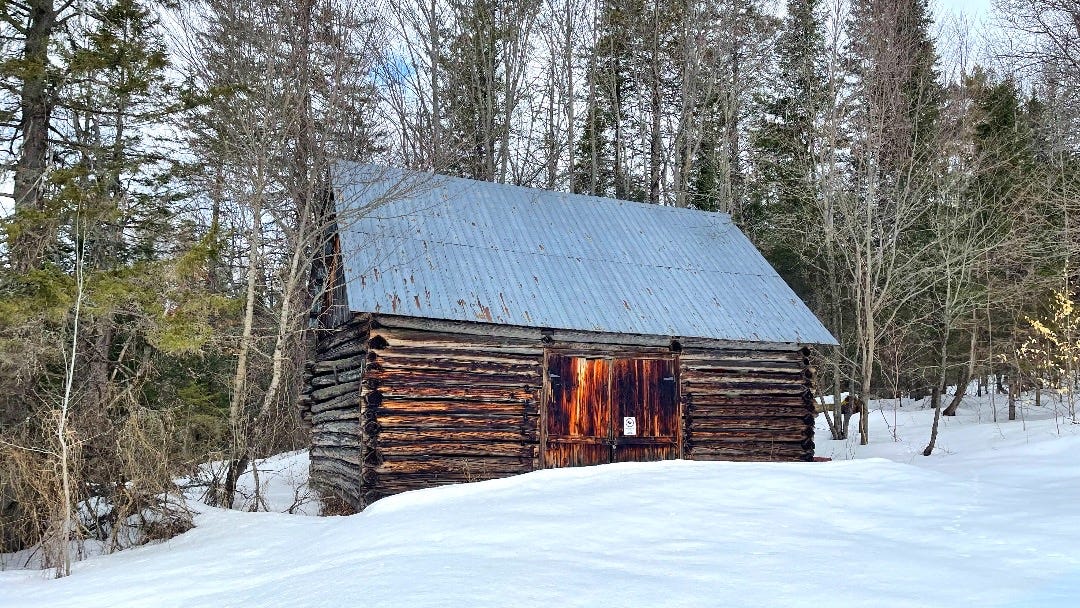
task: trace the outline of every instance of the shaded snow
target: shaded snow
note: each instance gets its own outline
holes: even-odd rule
[[[254,466],[248,467],[237,480],[235,509],[242,511],[266,511],[307,515],[317,515],[319,510],[316,493],[307,485],[309,461],[307,450],[275,455],[265,459],[256,460]],[[210,479],[224,480],[227,471],[228,461],[215,461],[200,466],[199,473],[195,477],[178,481],[189,501],[196,503],[205,502],[207,484]]]
[[[926,444],[932,412],[907,405],[896,412],[898,442],[890,436],[893,410],[873,411],[871,446],[818,439],[820,455],[858,455],[857,460],[820,463],[714,463],[675,461],[542,471],[508,479],[420,491],[387,498],[357,516],[318,518],[204,509],[193,530],[169,542],[85,560],[65,579],[52,582],[33,572],[0,572],[0,606],[281,606],[827,606],[1076,606],[1080,591],[1080,427],[1028,408],[1026,422],[992,423],[983,404],[944,422],[939,451],[929,458],[914,455]],[[287,468],[304,460],[295,454],[278,461]],[[281,489],[276,505],[286,504],[289,493]]]

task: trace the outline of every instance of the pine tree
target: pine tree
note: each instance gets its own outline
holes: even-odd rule
[[[514,128],[512,124],[525,97],[530,94],[525,84],[526,70],[532,43],[532,31],[539,9],[537,0],[515,0],[511,2],[494,2],[490,0],[455,0],[450,2],[451,24],[441,36],[446,43],[444,49],[438,50],[437,68],[442,126],[440,131],[447,157],[447,171],[480,180],[504,182],[511,177],[510,159]]]
[[[634,199],[633,192],[640,192],[644,189],[630,177],[627,153],[631,136],[628,125],[627,116],[631,98],[637,91],[638,82],[634,78],[640,44],[634,25],[642,16],[643,6],[639,3],[619,4],[605,0],[598,14],[596,41],[588,51],[586,107],[574,164],[576,191],[601,196],[611,196],[622,199]]]
[[[4,2],[0,8],[0,17],[10,29],[4,32],[15,48],[15,55],[0,63],[1,87],[13,102],[10,109],[0,114],[15,133],[17,146],[13,161],[5,164],[13,169],[13,188],[11,194],[15,204],[15,215],[5,223],[9,264],[17,273],[24,273],[43,264],[46,250],[53,244],[57,228],[52,218],[49,181],[50,141],[56,104],[59,99],[64,70],[51,56],[62,38],[62,24],[74,13],[70,3],[57,4],[54,0],[30,0],[26,3]]]
[[[782,276],[804,297],[810,296],[811,285],[820,284],[820,278],[809,275],[816,266],[807,263],[820,253],[817,240],[801,228],[819,223],[816,216],[820,187],[816,174],[821,153],[820,130],[828,94],[824,89],[827,83],[824,67],[824,43],[820,11],[821,0],[789,0],[783,28],[777,47],[777,69],[773,92],[762,104],[763,110],[756,126],[754,140],[757,175],[753,194],[764,210],[770,229],[765,233],[767,254]]]

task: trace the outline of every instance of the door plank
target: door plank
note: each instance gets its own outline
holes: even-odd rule
[[[610,462],[610,440],[612,426],[611,409],[611,360],[602,358],[572,357],[552,354],[548,361],[548,379],[551,389],[546,415],[546,430],[545,465],[551,467],[592,465]]]
[[[648,461],[677,458],[678,454],[679,412],[674,359],[619,358],[614,360],[612,372],[612,398],[614,413],[615,461]],[[631,416],[636,423],[636,433],[628,434],[623,420]]]

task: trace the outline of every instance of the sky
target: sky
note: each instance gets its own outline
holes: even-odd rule
[[[969,71],[976,62],[987,67],[996,64],[994,49],[999,47],[1002,25],[994,5],[997,0],[930,0],[935,16],[936,49],[940,59],[939,65],[945,78],[954,80],[959,73]]]
[[[964,13],[972,17],[984,18],[990,13],[992,0],[937,0],[939,16],[943,11],[950,11],[956,13]]]

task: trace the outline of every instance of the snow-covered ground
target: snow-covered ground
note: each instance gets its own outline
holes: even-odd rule
[[[911,403],[875,402],[871,422],[872,445],[828,441],[823,427],[819,429],[818,454],[842,460],[819,463],[714,463],[675,461],[542,471],[514,478],[414,492],[384,499],[357,516],[317,518],[280,513],[254,513],[203,508],[195,529],[167,542],[80,561],[69,578],[48,581],[39,571],[0,571],[0,607],[245,606],[257,607],[414,606],[860,606],[1080,606],[1080,426],[1053,416],[1055,406],[1023,408],[1025,421],[994,421],[986,399],[972,399],[958,417],[944,419],[937,453],[922,458],[933,414]],[[296,502],[293,490],[306,459],[298,453],[262,465],[289,471],[274,481],[264,472],[271,507],[284,510]]]

